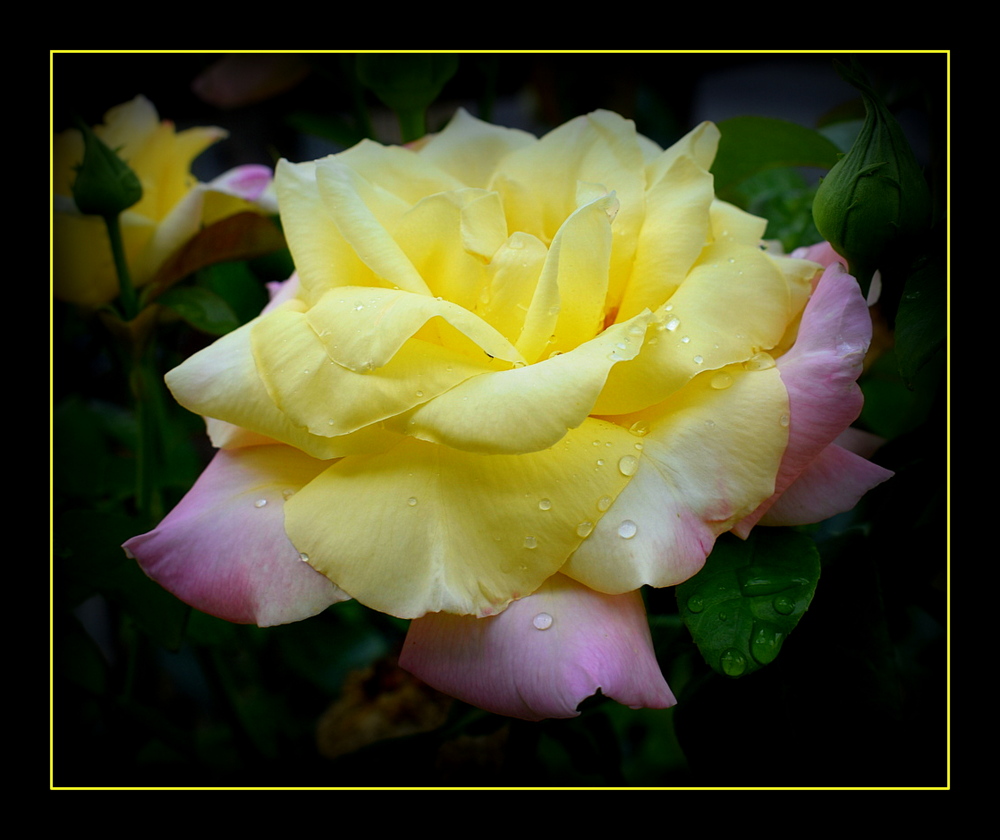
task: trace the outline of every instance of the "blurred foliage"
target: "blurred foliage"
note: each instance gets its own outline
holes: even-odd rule
[[[876,308],[876,336],[861,384],[867,401],[859,424],[887,440],[874,458],[897,473],[848,514],[776,539],[811,548],[810,595],[818,565],[823,569],[813,599],[795,603],[798,623],[772,664],[734,679],[712,671],[698,650],[671,589],[645,591],[656,654],[680,704],[674,709],[632,711],[598,695],[585,703],[579,718],[535,724],[493,716],[433,692],[395,666],[407,625],[347,601],[306,622],[266,629],[228,624],[189,609],[143,576],[118,546],[144,528],[134,504],[136,429],[127,383],[127,361],[102,323],[56,302],[53,314],[53,786],[520,786],[939,786],[946,783],[947,534],[945,217],[942,179],[945,55],[861,56],[890,106],[918,116],[937,219],[920,267]],[[305,54],[297,85],[269,98],[223,109],[199,100],[179,80],[193,80],[219,57],[208,54],[143,55],[55,54],[53,64],[55,129],[63,128],[74,111],[93,123],[111,105],[143,92],[165,113],[229,127],[232,138],[199,162],[212,175],[236,164],[320,156],[369,136],[392,143],[398,130],[380,109],[374,70],[361,83],[353,54]],[[439,90],[426,115],[435,131],[458,104],[509,125],[514,111],[525,127],[540,132],[596,107],[607,107],[636,119],[639,130],[666,146],[687,131],[702,81],[716,72],[740,73],[807,59],[797,56],[706,54],[525,54],[457,55],[457,68],[428,74]],[[768,234],[788,250],[817,241],[810,211],[818,168],[832,165],[830,137],[848,147],[864,109],[845,83],[819,126],[728,120],[716,172],[729,199],[769,220]],[[158,289],[159,322],[154,364],[161,374],[222,333],[254,317],[267,297],[265,286],[292,271],[287,250],[209,265],[194,252]],[[156,493],[165,512],[180,499],[211,455],[201,421],[167,400]],[[738,130],[754,138],[752,156],[726,148]],[[747,547],[722,539],[722,554]],[[414,108],[432,102],[426,85]],[[814,54],[808,67],[830,61]]]

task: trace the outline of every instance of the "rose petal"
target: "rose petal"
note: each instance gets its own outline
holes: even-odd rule
[[[778,474],[774,494],[733,530],[744,538],[760,518],[806,469],[860,413],[864,397],[856,384],[871,337],[871,320],[857,283],[838,262],[833,262],[825,271],[805,310],[794,346],[778,360],[778,369],[789,396],[789,442]],[[849,490],[843,497],[832,489],[829,493],[830,500],[851,498]],[[855,481],[847,474],[843,479],[851,486]],[[838,513],[850,507],[832,511]]]
[[[633,439],[638,446],[635,476],[561,571],[597,591],[623,593],[646,584],[659,587],[679,584],[699,571],[718,536],[770,495],[788,436],[780,420],[788,411],[787,396],[774,364],[767,370],[745,370],[739,364],[721,371],[706,371],[663,405],[635,417],[638,431],[646,433]]]
[[[518,455],[473,454],[405,437],[385,454],[340,459],[311,482],[285,505],[286,531],[297,548],[309,555],[311,564],[365,605],[406,619],[438,611],[481,616],[501,612],[511,601],[533,592],[562,565],[601,516],[601,499],[614,500],[630,479],[618,464],[634,452],[634,437],[617,425],[590,418],[556,445],[544,451]]]
[[[893,473],[837,445],[831,445],[822,451],[761,517],[760,525],[797,525],[819,522],[853,508],[869,490],[891,477]]]
[[[510,605],[502,615],[480,619],[437,613],[412,621],[400,659],[400,665],[437,689],[488,711],[529,720],[576,717],[579,703],[598,691],[632,708],[666,708],[677,703],[657,665],[640,592],[614,596],[598,593],[557,574],[534,594]]]
[[[348,596],[303,561],[284,533],[283,508],[287,496],[292,495],[327,465],[284,446],[262,446],[219,452],[181,502],[153,531],[130,539],[123,546],[150,577],[194,607],[229,621],[267,626],[305,619]]]

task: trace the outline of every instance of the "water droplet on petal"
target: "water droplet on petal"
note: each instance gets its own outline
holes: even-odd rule
[[[528,549],[533,549],[537,547],[537,538],[533,536],[527,536],[524,541],[524,547]]]
[[[638,529],[636,523],[631,520],[625,520],[619,525],[618,532],[619,536],[624,539],[632,539],[636,534]]]
[[[553,620],[552,615],[545,613],[538,613],[533,619],[532,623],[535,628],[539,630],[547,630],[552,626]]]
[[[289,488],[282,491],[282,495],[285,500],[289,499],[297,492],[293,489]]]
[[[546,498],[540,500],[538,504],[539,509],[545,511],[550,510],[552,506],[552,502]]]
[[[779,422],[782,427],[788,427],[790,422],[789,414],[782,414],[780,418],[779,417]]]
[[[622,475],[629,477],[634,475],[637,471],[639,462],[637,458],[630,455],[626,455],[619,460],[618,467]]]
[[[309,558],[308,554],[304,553],[300,553],[299,555],[299,559],[304,562],[308,563],[310,558]]]
[[[700,355],[695,355],[693,358],[694,363],[699,365],[703,364],[704,360],[702,356]]]
[[[710,385],[713,389],[722,390],[729,388],[733,383],[733,379],[731,375],[727,373],[718,373],[710,380]]]
[[[262,508],[267,505],[267,500],[262,498],[255,501],[253,506],[256,508]]]
[[[414,497],[410,497],[407,501],[407,505],[409,506],[413,506],[417,505],[417,499]]]
[[[680,320],[676,317],[671,317],[664,325],[665,330],[673,331],[677,329],[680,324]]]
[[[640,420],[633,423],[629,428],[629,432],[634,435],[641,436],[648,434],[649,430],[649,422],[644,420]]]
[[[589,522],[583,522],[578,525],[576,529],[576,533],[579,537],[584,538],[588,537],[594,528],[594,523],[587,521]]]
[[[704,601],[702,597],[695,595],[689,598],[686,605],[689,611],[695,613],[701,612],[704,608]]]
[[[686,335],[681,337],[680,341],[685,344],[689,343],[691,339],[689,338],[691,337]]]
[[[602,512],[607,511],[610,507],[613,501],[610,496],[603,496],[598,500],[597,505],[598,510]]]
[[[745,369],[749,371],[761,371],[770,369],[775,367],[776,363],[773,357],[768,353],[763,351],[754,354],[751,358],[747,360],[744,364]]]

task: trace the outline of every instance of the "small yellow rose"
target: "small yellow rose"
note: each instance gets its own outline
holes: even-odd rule
[[[241,211],[274,204],[265,194],[271,179],[267,166],[240,166],[207,184],[200,184],[190,172],[191,162],[210,145],[227,136],[223,129],[211,127],[193,128],[177,132],[171,122],[160,120],[152,104],[141,96],[107,111],[104,124],[95,127],[94,132],[132,168],[142,184],[142,199],[120,215],[126,257],[135,287],[148,283],[169,257],[204,225]],[[104,221],[100,217],[82,215],[71,199],[75,168],[83,159],[83,140],[79,131],[71,128],[55,137],[53,159],[54,219],[54,293],[57,298],[92,308],[110,302],[118,295],[119,285]]]

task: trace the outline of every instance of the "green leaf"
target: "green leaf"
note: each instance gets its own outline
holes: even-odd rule
[[[174,311],[194,328],[211,335],[222,335],[236,329],[240,324],[239,319],[222,297],[207,288],[196,286],[172,287],[159,298],[158,302]]]
[[[737,186],[749,177],[763,170],[785,166],[804,166],[830,169],[837,161],[839,151],[833,143],[817,131],[792,123],[777,119],[747,116],[721,121],[718,126],[721,134],[717,156],[711,170],[715,178],[716,195],[730,202]]]
[[[706,662],[718,673],[735,677],[749,674],[772,662],[777,656],[784,640],[794,628],[812,600],[820,572],[819,553],[810,537],[786,528],[756,528],[745,542],[727,533],[720,538],[701,572],[677,588],[677,598],[681,614]]]

